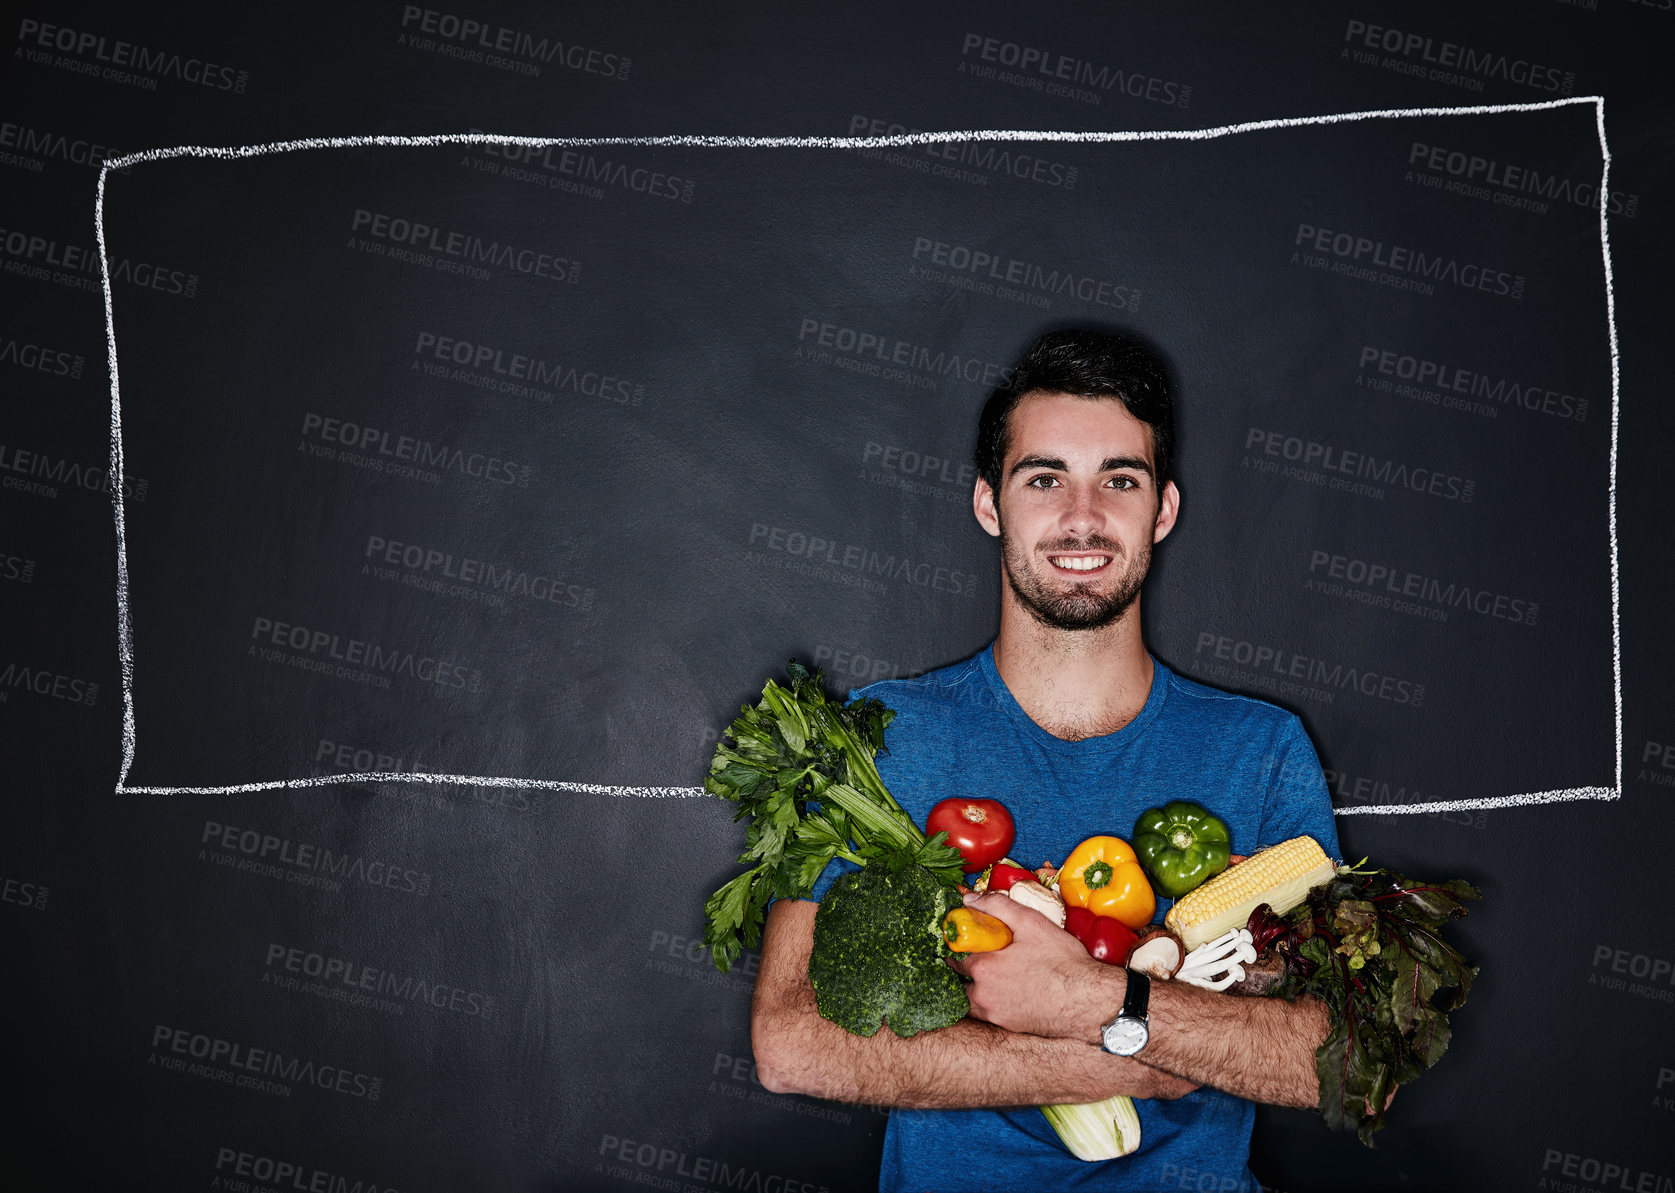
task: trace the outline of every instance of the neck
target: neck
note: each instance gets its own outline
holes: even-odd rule
[[[1138,716],[1148,699],[1155,668],[1141,636],[1139,596],[1118,620],[1100,629],[1077,631],[1055,629],[1037,621],[1003,582],[1001,621],[993,652],[998,673],[1027,715],[1050,734],[1068,741],[1115,733]]]

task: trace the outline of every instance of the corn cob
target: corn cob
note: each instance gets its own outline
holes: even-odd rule
[[[1246,925],[1252,911],[1266,902],[1275,914],[1283,914],[1301,903],[1311,888],[1331,880],[1336,871],[1335,864],[1312,837],[1300,836],[1262,850],[1210,880],[1177,901],[1165,917],[1165,926],[1176,933],[1189,950]]]

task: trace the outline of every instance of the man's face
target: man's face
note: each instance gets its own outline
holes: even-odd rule
[[[1021,604],[1041,624],[1064,630],[1096,629],[1114,623],[1133,605],[1148,569],[1152,546],[1173,529],[1179,496],[1172,482],[1159,490],[1155,481],[1151,432],[1116,399],[1088,399],[1060,394],[1032,393],[1013,409],[999,493],[979,479],[973,507],[981,524],[1000,539],[1008,586]]]

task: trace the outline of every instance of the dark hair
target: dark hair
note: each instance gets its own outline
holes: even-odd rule
[[[1019,401],[1032,392],[1064,393],[1079,397],[1119,399],[1130,414],[1151,428],[1156,485],[1160,490],[1173,476],[1174,423],[1173,398],[1165,368],[1158,356],[1136,339],[1116,333],[1079,329],[1052,331],[1040,337],[1021,358],[1006,382],[991,395],[981,412],[975,456],[976,473],[998,494],[1001,484],[1001,469],[1008,446],[1010,415]]]

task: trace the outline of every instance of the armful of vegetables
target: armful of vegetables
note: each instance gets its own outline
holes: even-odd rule
[[[743,946],[758,944],[766,906],[772,899],[805,897],[834,857],[863,867],[836,880],[817,910],[808,971],[819,1014],[854,1034],[872,1037],[883,1024],[902,1037],[951,1025],[970,1013],[962,980],[944,961],[958,952],[1005,946],[1001,933],[964,912],[960,879],[1002,857],[1011,843],[1011,818],[993,801],[945,801],[928,840],[884,787],[873,761],[894,713],[873,699],[839,705],[825,698],[817,674],[792,662],[789,689],[768,681],[759,704],[744,707],[715,752],[705,789],[740,806],[734,819],[751,818],[741,864],[751,867],[709,896],[705,940],[719,969],[726,971]],[[1140,1124],[1131,1099],[1117,1096],[1097,1104],[1041,1108],[1068,1149],[1082,1160],[1110,1159],[1133,1151],[1140,1143]],[[1052,917],[1057,897],[1042,889],[1036,909]]]
[[[1321,1112],[1331,1127],[1354,1130],[1367,1147],[1384,1123],[1386,1102],[1397,1085],[1411,1083],[1442,1057],[1451,1037],[1448,1014],[1464,1005],[1477,969],[1439,935],[1446,922],[1466,915],[1465,901],[1481,898],[1478,889],[1461,880],[1421,884],[1389,870],[1334,865],[1311,838],[1299,837],[1262,851],[1184,896],[1164,919],[1190,949],[1177,979],[1232,992],[1295,998],[1308,994],[1324,1003],[1331,1019],[1328,1035],[1316,1052]]]

